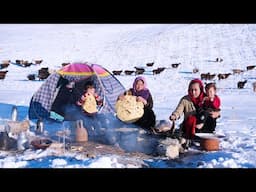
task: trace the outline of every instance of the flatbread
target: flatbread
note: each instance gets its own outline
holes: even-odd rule
[[[85,101],[83,105],[82,106],[83,110],[88,113],[91,114],[96,113],[98,112],[96,99],[95,98],[92,94],[88,93],[87,93]]]
[[[127,123],[131,123],[135,122],[143,116],[144,112],[144,104],[141,102],[136,101],[136,96],[129,95],[125,95],[123,100],[119,99],[116,103],[115,108],[116,106],[117,117],[122,121]]]

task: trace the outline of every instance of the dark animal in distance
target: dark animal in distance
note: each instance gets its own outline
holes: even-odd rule
[[[15,60],[16,64],[21,64],[22,60]]]
[[[123,72],[127,75],[130,75],[136,71],[130,70],[126,70]]]
[[[1,64],[0,65],[0,69],[3,69],[8,67],[9,65],[9,63],[3,63]]]
[[[144,68],[140,67],[135,67],[137,66],[133,67],[137,70],[144,70]]]
[[[154,65],[154,62],[150,62],[152,63],[145,63],[147,64],[145,65],[150,67]]]
[[[146,71],[145,70],[144,68],[134,67],[136,69],[135,73],[136,75],[141,74],[142,74]]]
[[[135,73],[136,75],[143,74],[145,70],[136,70]]]
[[[216,62],[222,62],[224,60],[221,58],[216,58]]]
[[[218,74],[218,78],[219,80],[228,78],[231,74],[232,73],[227,73],[223,74],[219,73],[221,74]]]
[[[245,85],[247,82],[247,80],[243,80],[245,81],[239,81],[237,84],[237,88],[239,89],[243,89]]]
[[[40,60],[35,60],[35,64],[40,64],[44,61],[42,59]]]
[[[7,68],[10,64],[11,60],[3,60],[1,64],[0,65],[0,69]]]
[[[177,68],[181,63],[175,63],[173,64],[170,65],[174,68]]]
[[[0,79],[5,79],[6,75],[8,71],[0,71]]]
[[[17,64],[24,67],[28,67],[32,65],[31,61],[30,63],[26,60],[17,60],[15,61],[16,63]]]
[[[202,73],[200,76],[202,80],[210,80],[215,79],[213,78],[217,75],[215,74],[210,74],[209,72],[207,73]]]
[[[239,74],[245,71],[241,70],[242,69],[233,69],[232,72],[233,70],[233,74]]]
[[[35,74],[30,74],[27,76],[28,80],[35,80]]]
[[[114,70],[111,72],[115,75],[121,75],[122,71],[123,70]]]
[[[247,66],[246,68],[247,70],[251,70],[255,68],[256,66],[254,65],[250,65],[252,66]]]
[[[163,67],[159,67],[159,68],[152,70],[153,74],[153,75],[158,74],[159,74],[165,70],[167,68]]]
[[[43,68],[39,69],[38,74],[38,78],[41,80],[47,79],[50,74],[48,70],[48,66],[47,68]]]
[[[199,72],[199,69],[198,68],[194,68],[192,72],[195,73]]]

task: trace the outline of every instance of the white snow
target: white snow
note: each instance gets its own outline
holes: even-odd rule
[[[30,100],[35,91],[42,85],[43,81],[27,81],[27,74],[36,73],[40,67],[48,67],[52,70],[59,69],[64,62],[83,61],[100,64],[109,70],[134,70],[134,66],[146,68],[145,76],[154,100],[154,110],[158,119],[167,119],[178,103],[180,98],[187,93],[187,87],[190,80],[194,78],[199,78],[201,73],[232,73],[232,69],[240,69],[245,70],[242,74],[233,74],[225,80],[214,79],[218,88],[218,94],[222,100],[221,110],[221,117],[217,122],[217,133],[225,135],[220,144],[221,150],[214,152],[207,152],[184,157],[181,162],[174,161],[161,157],[143,160],[150,167],[158,167],[165,168],[169,167],[216,168],[256,168],[256,119],[255,112],[256,104],[255,100],[256,94],[253,90],[252,83],[256,81],[256,69],[245,71],[248,65],[256,65],[256,24],[251,24],[0,24],[0,63],[4,60],[9,60],[13,62],[17,59],[23,59],[31,62],[37,59],[43,59],[42,64],[23,68],[12,64],[0,71],[8,70],[6,78],[0,81],[0,124],[4,124],[10,117],[12,105],[17,105],[19,110],[19,121],[26,118]],[[58,168],[122,168],[139,167],[135,165],[122,163],[117,156],[104,156],[93,159],[67,153],[63,156],[54,156],[50,150],[27,150],[22,153],[0,151],[0,167],[5,168],[43,167]],[[127,89],[131,87],[135,76],[122,76],[116,76]],[[167,67],[165,71],[158,75],[152,75],[151,71],[158,67]],[[237,82],[247,79],[244,89],[237,89]],[[182,63],[179,67],[175,69],[171,67],[171,63]],[[154,67],[146,67],[146,63],[155,62]],[[223,62],[214,62],[217,57],[223,58]],[[199,69],[199,73],[191,73],[194,67]],[[58,128],[51,124],[52,128]]]

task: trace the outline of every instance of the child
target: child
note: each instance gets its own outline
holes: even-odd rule
[[[98,112],[97,107],[97,106],[101,106],[103,104],[101,99],[99,95],[95,92],[95,87],[94,87],[92,82],[88,82],[85,86],[85,91],[81,97],[77,102],[78,107],[79,106],[82,106],[83,110],[87,113],[92,114]]]
[[[211,118],[209,114],[214,111],[220,111],[220,106],[221,102],[219,97],[216,94],[216,87],[215,83],[207,83],[205,87],[206,95],[203,100],[202,107],[198,109],[197,118],[197,123],[196,128],[201,130],[199,131],[202,132],[211,132],[215,131],[216,123],[216,119],[218,118]],[[204,127],[204,125],[206,121],[208,121],[210,122],[208,127]]]

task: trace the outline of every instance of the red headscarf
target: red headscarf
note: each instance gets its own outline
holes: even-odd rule
[[[205,95],[204,91],[204,87],[203,82],[199,79],[194,79],[190,81],[188,88],[188,94],[191,100],[195,106],[196,107],[201,107],[203,102],[203,99]],[[192,92],[191,94],[190,89],[193,83],[194,84],[197,83],[199,84],[200,92],[201,92],[199,96],[197,98],[193,97]]]

